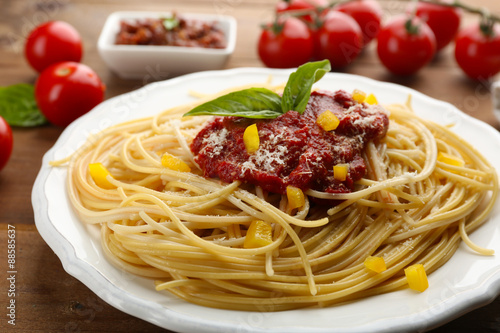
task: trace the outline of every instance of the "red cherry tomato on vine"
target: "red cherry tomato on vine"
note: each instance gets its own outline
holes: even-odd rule
[[[105,87],[101,80],[93,70],[84,64],[73,62],[62,62],[53,65],[44,70],[37,79],[35,87],[35,98],[40,109],[47,119],[52,123],[59,126],[64,127],[70,124],[71,122],[89,111],[103,100],[104,96]]]
[[[316,50],[315,54],[317,59],[327,59],[330,61],[332,68],[341,68],[346,66],[352,62],[359,54],[362,48],[362,32],[356,21],[348,15],[338,11],[330,11],[326,16],[322,25],[314,34],[315,46]]]
[[[394,74],[401,75],[410,75],[416,72],[431,61],[436,51],[436,42],[435,37],[432,31],[426,23],[415,17],[409,21],[409,17],[405,15],[401,15],[395,17],[382,28],[378,36],[377,52],[380,60],[385,67]]]
[[[289,11],[293,12],[294,11],[310,10],[312,11],[320,8],[324,8],[328,6],[328,0],[282,0],[277,3],[276,8],[276,13],[281,13]],[[300,17],[310,24],[314,22],[314,15],[305,15]]]
[[[379,34],[383,14],[383,10],[378,2],[374,0],[360,0],[358,1],[353,1],[338,5],[334,9],[349,15],[349,16],[353,17],[360,27],[363,33],[363,45],[367,44]]]
[[[7,163],[11,155],[12,150],[13,146],[13,137],[11,129],[9,125],[4,118],[0,116],[0,172]]]
[[[312,36],[310,31],[305,23],[299,19],[294,17],[288,17],[284,19],[278,19],[278,23],[270,24],[262,30],[258,43],[258,53],[261,60],[267,67],[276,68],[288,68],[297,67],[309,61],[312,57],[314,48]]]
[[[416,15],[426,22],[434,33],[436,38],[437,51],[439,51],[451,42],[455,37],[459,29],[461,18],[461,10],[457,8],[453,7],[435,4],[421,2],[417,2]],[[443,0],[442,3],[451,3],[451,0]]]
[[[476,23],[465,28],[459,32],[456,38],[455,57],[458,64],[461,68],[470,78],[478,80],[481,79],[487,79],[497,74],[500,70],[500,24],[495,24],[491,27],[485,27],[480,24]]]
[[[39,26],[32,31],[26,40],[25,49],[25,56],[30,65],[37,71],[41,72],[49,66],[55,63],[65,61],[72,61],[79,62],[82,57],[82,41],[80,36],[76,29],[66,22],[58,21],[50,21]]]

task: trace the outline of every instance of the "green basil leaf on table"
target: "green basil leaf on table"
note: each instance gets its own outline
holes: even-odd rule
[[[47,119],[43,115],[39,109],[36,102],[34,92],[34,86],[29,84],[18,84],[5,87],[0,87],[0,114],[11,126],[28,127],[38,126],[47,123]]]
[[[298,111],[301,115],[304,112],[309,100],[313,84],[322,78],[325,74],[331,70],[331,66],[328,60],[307,63],[299,67],[296,72],[292,73],[289,78],[285,87],[282,98],[282,109],[284,113],[290,110]]]
[[[272,119],[277,117],[283,113],[281,107],[281,97],[277,94],[266,88],[251,88],[238,91],[232,92],[200,105],[183,115],[186,116],[205,115],[228,116],[235,116],[258,119]]]

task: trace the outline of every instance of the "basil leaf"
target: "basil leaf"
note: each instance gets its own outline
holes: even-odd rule
[[[273,119],[283,114],[281,106],[281,97],[277,94],[266,88],[251,88],[238,91],[232,92],[205,103],[194,108],[183,116],[207,115],[228,116],[235,116],[258,119]]]
[[[298,112],[301,114],[304,112],[310,97],[311,91],[313,84],[322,78],[325,74],[331,70],[330,62],[327,60],[307,63],[299,67],[296,72],[291,74],[288,80],[283,93],[281,105],[283,113],[293,110]]]
[[[291,110],[295,110],[302,114],[304,112],[310,97],[312,85],[320,79],[331,70],[330,62],[327,59],[322,61],[308,63],[299,67],[296,72],[292,73],[289,77],[283,93],[283,97],[265,88],[251,88],[230,93],[196,107],[183,116],[207,115],[228,116],[235,116],[258,119],[273,119]]]
[[[162,21],[163,25],[167,31],[173,30],[174,28],[178,27],[180,23],[179,19],[175,16],[174,16],[167,18],[163,18]]]
[[[37,126],[47,123],[47,119],[43,116],[36,103],[34,92],[34,86],[29,84],[18,84],[5,87],[0,87],[0,114],[11,126],[30,127]]]

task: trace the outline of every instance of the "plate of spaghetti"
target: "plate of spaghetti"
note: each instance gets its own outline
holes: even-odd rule
[[[66,271],[77,278],[105,301],[124,312],[170,330],[182,332],[392,332],[429,330],[493,300],[500,293],[500,289],[500,209],[497,204],[500,136],[491,126],[472,118],[452,106],[405,87],[348,74],[331,73],[327,62],[316,62],[291,70],[244,68],[196,73],[148,85],[141,89],[106,101],[67,127],[52,149],[47,152],[32,192],[36,224],[42,237],[59,257]]]

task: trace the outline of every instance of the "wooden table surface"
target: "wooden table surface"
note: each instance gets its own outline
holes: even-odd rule
[[[151,324],[121,312],[102,301],[82,283],[65,272],[60,261],[41,237],[36,229],[31,201],[31,190],[40,167],[43,154],[53,145],[63,129],[49,125],[33,128],[13,128],[14,148],[10,161],[0,173],[0,313],[0,331],[31,332],[157,332],[165,331]],[[23,47],[26,36],[34,26],[48,20],[63,20],[72,24],[83,36],[85,50],[82,62],[90,66],[100,75],[107,87],[106,98],[132,91],[147,83],[142,80],[122,80],[108,69],[97,53],[96,42],[106,18],[110,13],[120,10],[149,10],[223,14],[235,16],[238,23],[238,33],[235,53],[227,64],[227,68],[247,66],[262,67],[256,52],[256,45],[259,33],[259,24],[272,19],[275,0],[124,0],[120,1],[104,0],[24,0],[20,1],[0,0],[0,87],[18,83],[34,83],[37,75],[27,64],[23,56]],[[393,82],[408,86],[432,97],[451,103],[467,113],[499,129],[499,123],[493,115],[491,97],[488,82],[473,82],[465,78],[453,59],[453,47],[448,47],[428,66],[413,77],[401,78],[390,75],[378,62],[373,42],[345,72],[358,74],[379,80]],[[492,302],[434,330],[433,332],[500,332],[500,297]],[[16,234],[16,275],[15,286],[16,316],[15,327],[7,323],[7,307],[11,298],[7,295],[10,287],[6,274],[8,225],[15,226]],[[400,1],[382,1],[387,17],[402,12],[406,4]],[[500,0],[464,0],[472,5],[485,6],[495,13],[500,13]],[[463,24],[476,18],[465,14]],[[160,72],[157,79],[167,79]]]

